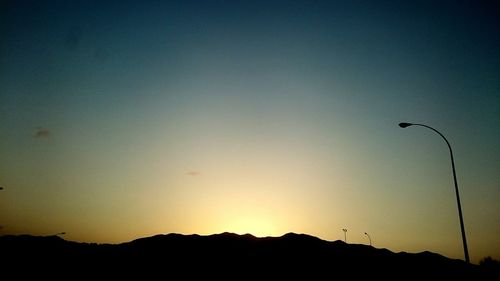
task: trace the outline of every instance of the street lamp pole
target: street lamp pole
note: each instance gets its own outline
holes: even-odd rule
[[[462,236],[465,259],[466,263],[470,263],[468,250],[464,225],[462,213],[460,200],[457,180],[456,178],[456,174],[453,154],[451,146],[447,139],[444,136],[444,135],[435,129],[429,126],[423,124],[403,123],[399,123],[400,128],[405,128],[413,125],[416,126],[421,126],[430,129],[440,135],[445,141],[449,149],[451,160],[453,176],[456,196],[458,210],[460,222],[461,232]]]
[[[364,234],[368,237],[369,241],[369,245],[372,246],[372,243],[370,235],[366,232]]]
[[[344,240],[346,244],[346,235],[347,229],[343,228],[342,230],[344,233]]]

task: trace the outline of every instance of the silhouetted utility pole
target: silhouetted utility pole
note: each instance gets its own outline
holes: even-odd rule
[[[364,234],[368,237],[369,241],[369,245],[372,246],[372,243],[370,235],[366,232]]]
[[[417,124],[407,123],[403,122],[398,124],[401,128],[405,128],[413,125],[416,126],[421,126],[430,129],[438,134],[443,138],[447,145],[449,149],[451,160],[453,176],[455,188],[456,197],[459,216],[460,222],[461,231],[465,258],[466,263],[470,263],[467,244],[465,230],[462,213],[460,200],[458,186],[456,176],[454,160],[452,149],[450,144],[443,134],[431,127],[423,124]]]
[[[342,230],[344,233],[344,240],[346,244],[346,237],[347,229],[343,228]]]

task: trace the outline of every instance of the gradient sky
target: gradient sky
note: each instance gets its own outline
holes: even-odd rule
[[[224,232],[251,233],[257,236],[278,236],[289,232],[306,233],[327,240],[345,239],[341,228],[346,228],[349,243],[369,243],[364,233],[370,233],[374,246],[395,251],[418,252],[428,250],[454,258],[464,258],[451,167],[446,143],[435,133],[422,127],[398,128],[401,121],[429,124],[442,132],[450,140],[454,153],[471,260],[476,263],[487,255],[500,260],[500,6],[490,1],[203,1],[5,1],[0,4],[0,182],[0,234],[49,235],[64,231],[66,240],[116,243],[161,233],[210,234]]]

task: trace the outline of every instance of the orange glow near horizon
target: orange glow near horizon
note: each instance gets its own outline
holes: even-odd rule
[[[234,233],[239,234],[251,234],[256,237],[277,236],[283,234],[278,231],[277,227],[269,217],[259,217],[252,215],[247,216],[242,216],[234,217],[226,222],[222,222],[220,228],[225,231]]]

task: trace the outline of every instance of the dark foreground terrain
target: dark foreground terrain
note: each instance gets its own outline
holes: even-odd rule
[[[467,264],[460,260],[455,260],[430,252],[414,253],[395,253],[385,249],[378,249],[365,245],[347,244],[341,241],[328,242],[308,235],[290,233],[280,237],[257,238],[253,236],[224,233],[210,236],[170,234],[138,239],[130,242],[119,244],[93,244],[67,241],[57,236],[33,236],[25,235],[0,237],[0,265],[2,277],[9,276],[11,280],[27,277],[46,277],[60,279],[75,279],[86,277],[99,280],[103,277],[119,278],[124,277],[135,277],[139,279],[184,279],[201,278],[213,280],[222,279],[268,279],[272,277],[302,279],[340,280],[346,277],[365,277],[390,279],[441,278],[464,277],[479,280],[498,276],[491,270],[482,266]]]

